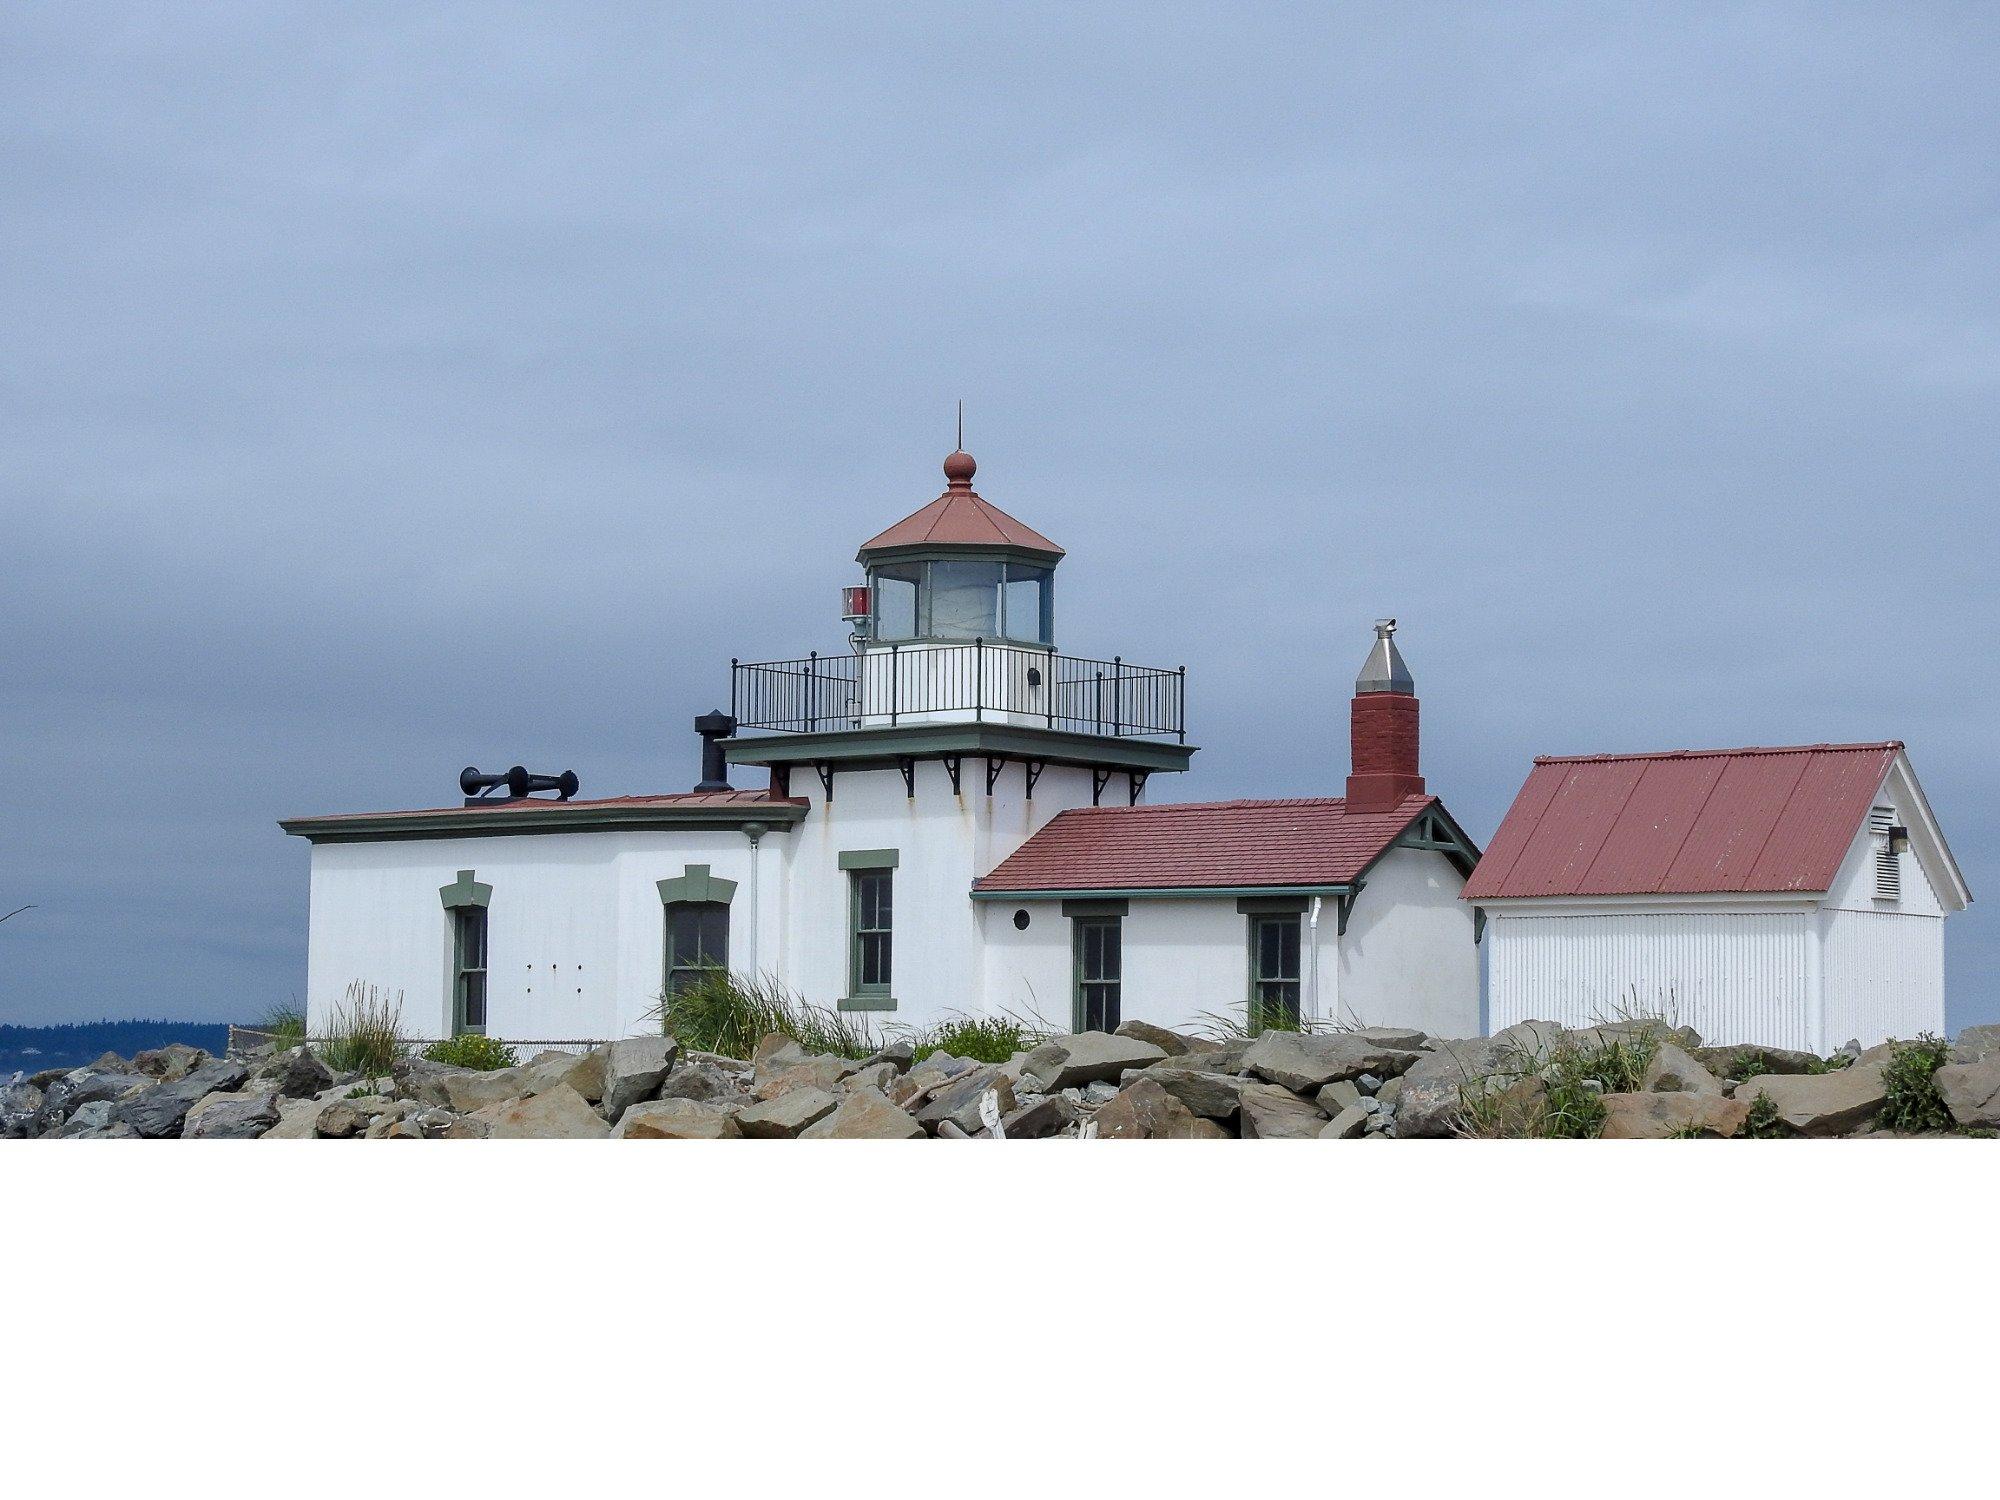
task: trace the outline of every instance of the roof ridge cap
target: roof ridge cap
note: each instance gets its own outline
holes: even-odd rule
[[[1750,746],[1708,749],[1682,749],[1641,752],[1600,752],[1572,755],[1538,755],[1533,758],[1533,765],[1732,757],[1736,756],[1901,750],[1906,748],[1905,742],[1897,740],[1859,742],[1830,742],[1777,746]]]

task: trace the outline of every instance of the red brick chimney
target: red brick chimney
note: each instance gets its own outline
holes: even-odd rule
[[[1414,681],[1393,640],[1397,622],[1391,619],[1376,622],[1376,641],[1356,681],[1351,707],[1351,771],[1346,784],[1346,805],[1351,812],[1381,812],[1391,810],[1407,796],[1423,794],[1426,785],[1419,769],[1419,703],[1414,694]]]

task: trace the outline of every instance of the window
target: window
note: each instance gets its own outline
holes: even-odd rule
[[[886,996],[890,993],[892,970],[893,868],[870,868],[851,871],[851,975],[850,994],[854,996]]]
[[[1122,922],[1116,915],[1075,918],[1074,933],[1074,968],[1075,972],[1074,1027],[1075,1031],[1114,1031],[1121,1022],[1122,957]]]
[[[1052,569],[1008,562],[1005,569],[1002,597],[1001,635],[1008,640],[1045,645],[1052,643]]]
[[[484,906],[464,906],[452,910],[454,938],[454,1034],[482,1034],[486,1031],[487,911]]]
[[[997,637],[1002,565],[996,562],[941,560],[930,563],[930,588],[928,636],[947,639],[965,639]]]
[[[883,640],[906,640],[919,635],[919,586],[925,565],[917,563],[876,567],[870,576],[875,590],[875,610],[874,637]]]
[[[1300,1014],[1300,978],[1301,928],[1299,915],[1289,913],[1278,915],[1257,915],[1250,918],[1250,985],[1249,1018],[1252,1031],[1262,1030],[1266,1024],[1297,1028]]]
[[[680,995],[705,971],[728,968],[729,906],[720,902],[681,901],[665,906],[665,985],[668,995]]]

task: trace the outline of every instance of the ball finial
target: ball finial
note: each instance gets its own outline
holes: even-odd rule
[[[953,484],[968,484],[976,471],[976,462],[969,453],[960,450],[952,453],[944,460],[943,467],[946,478]]]

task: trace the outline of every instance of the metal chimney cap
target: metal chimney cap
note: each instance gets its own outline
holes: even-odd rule
[[[1388,618],[1375,621],[1376,639],[1356,679],[1355,693],[1394,693],[1414,695],[1414,679],[1393,640],[1397,627],[1396,619]]]

